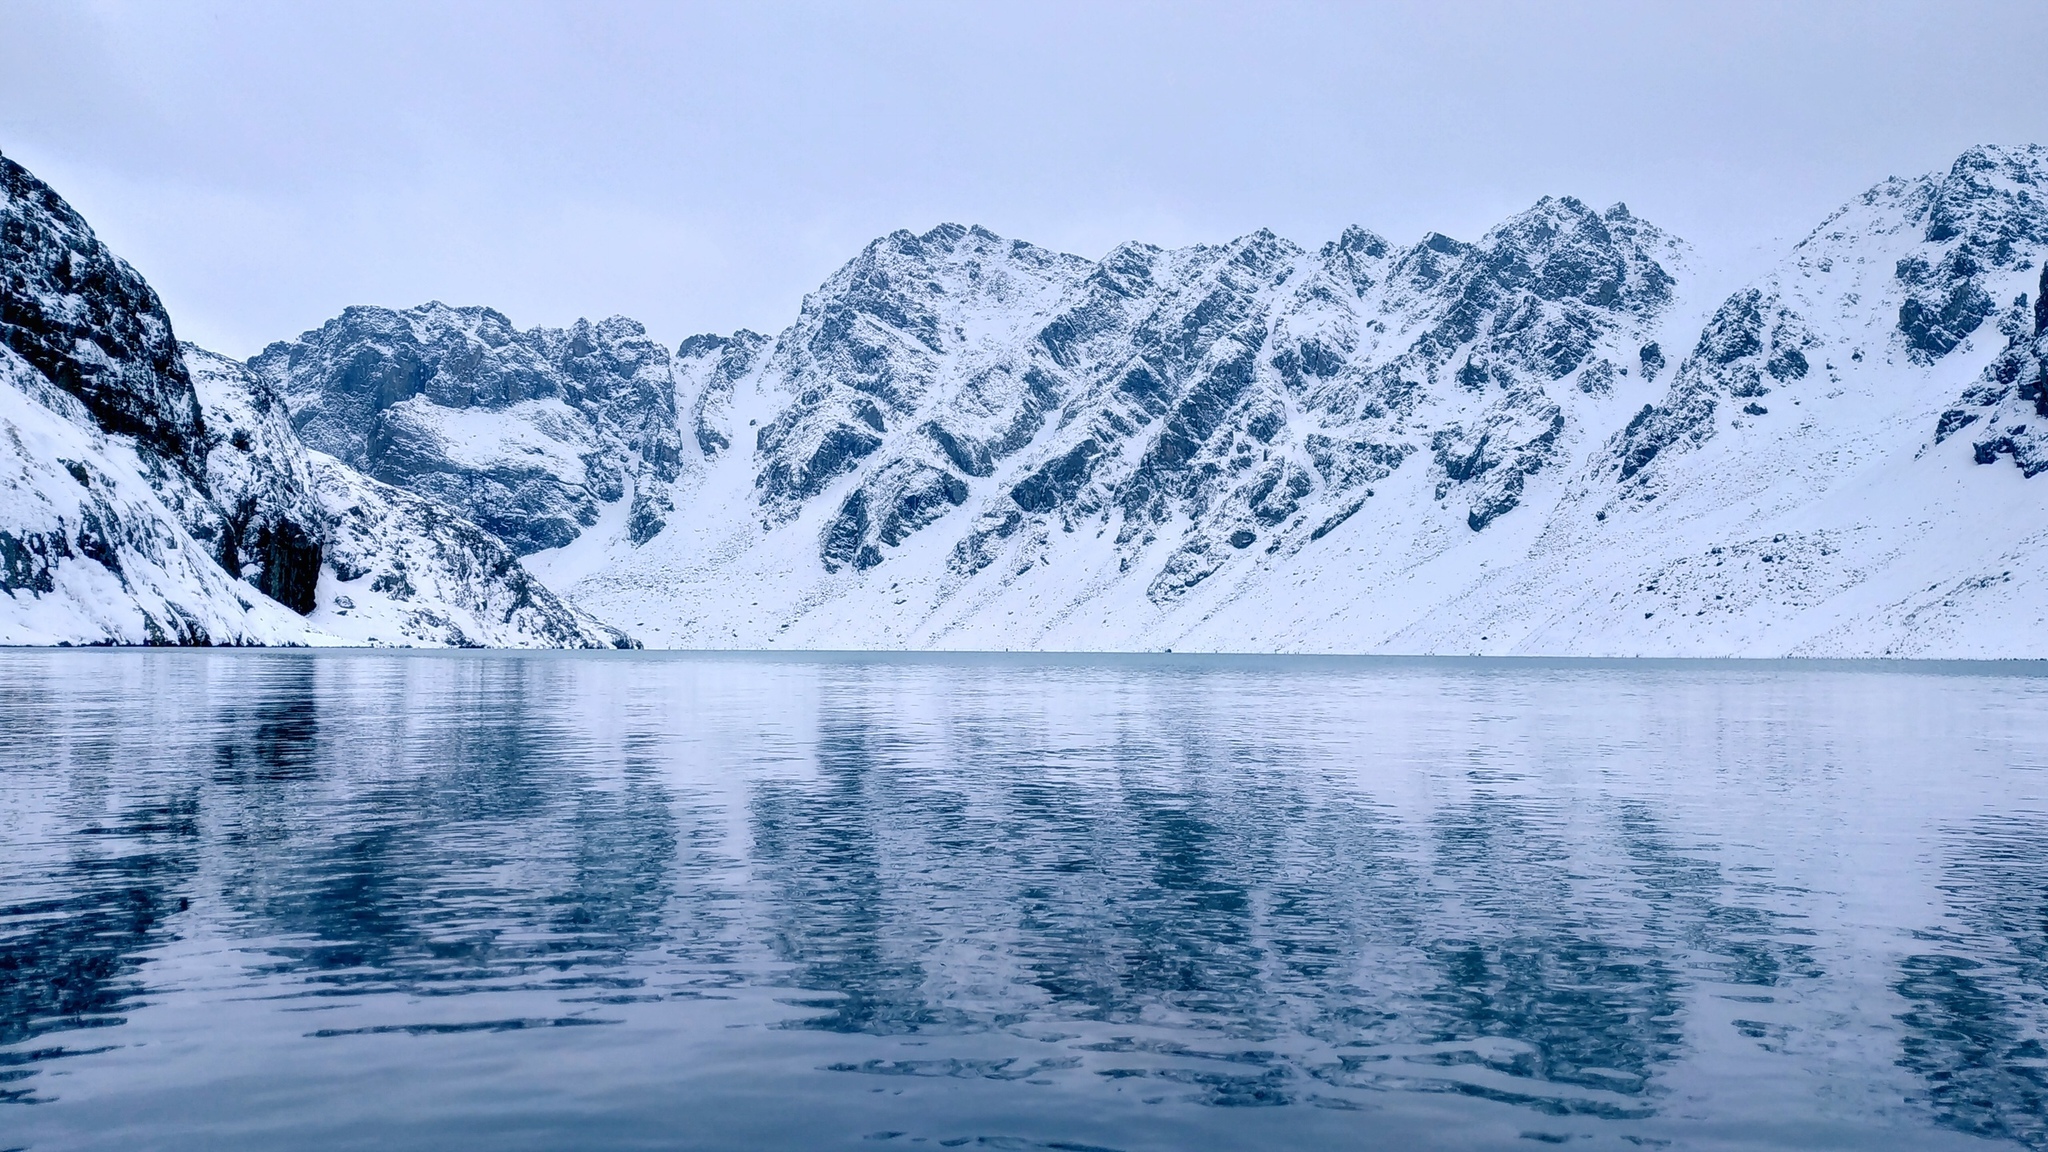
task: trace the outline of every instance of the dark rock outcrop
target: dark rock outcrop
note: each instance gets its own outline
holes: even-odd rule
[[[185,644],[298,642],[307,628],[278,606],[302,616],[317,613],[323,572],[341,573],[370,554],[408,556],[418,593],[409,618],[393,619],[386,642],[607,645],[628,642],[540,587],[502,543],[425,496],[383,501],[403,508],[367,540],[326,504],[373,484],[339,463],[310,454],[297,436],[281,394],[244,365],[179,343],[156,295],[57,194],[13,162],[0,157],[0,597],[0,642]],[[567,334],[555,360],[597,392],[618,376],[601,339]],[[650,469],[675,466],[671,421],[637,427]],[[636,411],[636,400],[606,394],[615,407]]]
[[[237,362],[188,345],[183,357],[195,385],[208,426],[205,478],[221,514],[218,560],[226,570],[303,615],[313,611],[326,534],[314,497],[304,449],[294,434],[283,401],[261,380]]]
[[[523,553],[566,545],[596,521],[601,506],[633,494],[629,531],[638,543],[659,532],[672,508],[669,486],[677,476],[683,452],[670,354],[632,320],[580,321],[568,329],[516,329],[505,316],[487,308],[454,308],[432,303],[404,310],[354,306],[320,328],[266,348],[249,365],[288,405],[303,442],[387,483],[442,500]]]
[[[0,340],[39,373],[81,401],[106,432],[131,436],[195,480],[200,476],[206,429],[167,314],[148,282],[102,244],[84,220],[55,192],[15,162],[0,155]]]
[[[0,158],[0,337],[28,369],[78,401],[98,432],[133,443],[153,496],[220,568],[302,614],[311,610],[321,558],[320,533],[290,454],[298,450],[278,411],[242,427],[210,421],[167,313],[145,280],[99,241],[85,221],[49,187],[10,160]],[[176,530],[150,528],[143,508],[119,508],[92,481],[93,469],[80,459],[65,464],[91,504],[78,513],[77,555],[125,579],[115,534],[145,555],[176,547]],[[60,533],[14,534],[16,560],[35,554],[41,566],[31,589],[52,590],[50,566],[73,558]]]
[[[1990,365],[1977,383],[1963,393],[1956,405],[1941,414],[1934,433],[1938,444],[1973,426],[1979,429],[1971,443],[1974,457],[1979,464],[1993,464],[2003,457],[2010,458],[2028,479],[2048,470],[2048,262],[2044,262],[2039,292],[2035,298],[2030,327],[2015,330],[2002,354]]]
[[[1983,284],[1989,272],[2020,267],[2029,248],[2048,243],[2048,213],[2042,210],[2048,192],[2048,150],[2040,147],[2002,148],[1986,146],[1965,150],[1942,179],[1930,181],[1924,191],[1923,250],[1898,261],[1894,275],[1906,291],[1896,324],[1912,359],[1927,364],[1946,356],[1979,328],[1998,307]]]

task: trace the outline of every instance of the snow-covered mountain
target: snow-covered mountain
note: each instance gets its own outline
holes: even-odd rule
[[[1936,444],[1937,424],[2004,348],[2048,242],[2048,151],[1979,147],[1941,174],[1883,183],[1834,214],[1777,265],[1723,301],[1693,298],[1687,249],[1626,210],[1547,199],[1468,244],[1434,234],[1404,248],[1357,228],[1312,251],[1262,232],[1219,246],[1167,251],[1129,244],[1092,263],[957,226],[881,238],[818,290],[781,337],[694,338],[680,350],[678,407],[690,432],[671,525],[648,542],[590,540],[532,558],[536,571],[660,645],[771,647],[1145,648],[1391,652],[2032,655],[2048,652],[2048,628],[2026,592],[2048,522],[2020,472],[1977,467],[1985,450],[2031,459],[2017,431],[2003,450]],[[2031,403],[2016,384],[2000,403]]]
[[[243,365],[190,355],[196,377],[283,405],[244,416],[257,455],[306,462],[244,477],[225,462],[205,472],[204,491],[273,511],[233,521],[238,557],[296,539],[275,525],[317,519],[329,558],[350,522],[360,551],[428,537],[437,517],[401,513],[408,499],[451,504],[520,553],[536,603],[547,585],[652,644],[677,647],[1126,649],[1585,654],[2038,656],[2048,652],[2041,572],[2048,510],[2030,478],[2048,468],[2048,313],[2037,299],[2048,242],[2048,149],[1982,147],[1935,175],[1882,183],[1840,209],[1775,265],[1723,300],[1701,296],[1686,245],[1626,210],[1549,197],[1469,243],[1434,234],[1403,246],[1358,228],[1311,249],[1261,231],[1221,245],[1169,250],[1129,243],[1094,261],[955,225],[879,238],[811,295],[783,333],[692,336],[669,354],[629,320],[522,331],[488,308],[356,309]],[[166,418],[121,432],[140,445],[178,438],[174,404]],[[339,574],[330,558],[315,590],[315,622],[335,595]],[[328,455],[261,447],[293,435]],[[247,571],[297,571],[284,551]],[[459,622],[461,640],[500,642]]]
[[[431,499],[389,488],[301,444],[282,398],[246,366],[179,344],[156,294],[57,194],[19,166],[0,156],[0,594],[0,643],[392,643],[593,646],[630,643],[538,584],[501,542]]]
[[[293,425],[304,442],[377,479],[445,502],[522,553],[566,545],[594,523],[605,505],[629,499],[631,536],[641,541],[660,531],[671,508],[668,490],[682,452],[670,353],[623,316],[564,329],[517,330],[504,316],[488,308],[454,308],[432,303],[402,311],[358,306],[295,340],[273,344],[250,361],[250,368],[289,403]]]

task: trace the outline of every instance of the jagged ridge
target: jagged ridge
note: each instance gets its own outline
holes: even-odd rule
[[[179,344],[157,296],[134,270],[106,249],[62,198],[23,169],[0,156],[0,471],[0,642],[200,644],[341,642],[351,632],[334,589],[382,564],[388,587],[378,590],[387,608],[381,642],[599,646],[631,644],[538,585],[503,544],[428,498],[385,489],[338,463],[306,452],[278,392],[239,363]],[[355,513],[366,502],[384,511],[374,530],[363,530]],[[590,356],[571,336],[564,360]]]

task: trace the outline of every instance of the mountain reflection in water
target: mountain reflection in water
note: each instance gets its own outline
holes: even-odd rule
[[[1510,1147],[1942,1147],[2048,1147],[2048,683],[2035,669],[1104,658],[784,659],[728,657],[14,652],[0,665],[0,1146],[49,1147]]]

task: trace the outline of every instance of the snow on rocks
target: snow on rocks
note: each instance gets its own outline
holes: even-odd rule
[[[427,497],[388,490],[303,447],[278,392],[243,364],[177,343],[168,317],[142,277],[108,251],[60,197],[18,166],[0,156],[0,573],[0,644],[327,644],[347,642],[568,647],[627,646],[631,641],[573,608],[532,578],[503,543]],[[365,634],[343,611],[346,594],[326,588],[367,579],[362,598],[386,635]],[[595,347],[575,351],[572,333],[567,361],[598,355]],[[632,335],[614,325],[605,336]]]
[[[1953,582],[1955,565],[2003,571],[2031,555],[2044,503],[1972,471],[1973,450],[1928,442],[1942,411],[1961,408],[1984,451],[2028,465],[2025,412],[2026,347],[1990,368],[2013,308],[1977,314],[1977,293],[2005,301],[2032,284],[2044,246],[2043,150],[1974,148],[1942,174],[1881,183],[1834,214],[1774,268],[1713,306],[1691,299],[1687,249],[1628,211],[1549,198],[1470,243],[1434,234],[1404,247],[1357,228],[1313,251],[1266,233],[1172,252],[1132,243],[1088,263],[955,226],[883,239],[806,301],[804,317],[762,354],[758,336],[698,392],[700,461],[680,484],[677,520],[651,542],[578,565],[578,599],[645,623],[649,642],[676,646],[973,647],[1727,655],[2040,652],[2048,634],[2023,605],[1977,589],[1963,598],[2010,626],[1949,625],[1915,598]],[[1954,398],[1983,373],[1991,389]]]
[[[210,547],[192,535],[152,482],[151,466],[135,439],[102,431],[79,399],[58,388],[10,348],[0,347],[0,644],[213,644],[298,642],[304,635],[304,623],[292,612],[238,581],[213,561]]]
[[[310,453],[313,486],[329,530],[328,555],[311,624],[325,633],[358,643],[460,647],[637,648],[631,639],[568,604],[527,572],[504,541],[451,513],[444,504],[371,479],[322,453]]]
[[[1937,444],[1975,425],[1971,439],[1974,456],[1979,464],[1991,464],[2006,456],[2029,478],[2048,470],[2048,263],[2044,263],[2039,291],[2029,315],[2026,296],[2017,297],[2002,328],[2010,339],[2007,347],[1985,371],[1981,380],[1962,394],[1957,405],[1942,413],[1934,431]]]
[[[1616,404],[1643,391],[1630,369],[1672,299],[1684,247],[1619,206],[1600,212],[1569,198],[1543,201],[1470,245],[1434,235],[1404,249],[1357,228],[1313,253],[1267,232],[1173,252],[1131,243],[1092,263],[957,225],[881,239],[806,300],[803,315],[751,369],[725,370],[695,400],[703,464],[682,482],[687,509],[672,532],[583,576],[577,594],[667,619],[672,643],[784,642],[817,634],[837,643],[841,611],[862,618],[877,583],[888,584],[887,643],[980,643],[1009,634],[1030,645],[1053,619],[1079,621],[1111,585],[1138,596],[1107,646],[1131,642],[1199,588],[1254,582],[1347,522],[1375,522],[1374,488],[1399,469],[1429,473],[1427,508],[1404,505],[1384,513],[1481,534],[1519,505],[1535,474],[1556,471]],[[766,582],[774,629],[764,634],[704,610],[691,588]],[[700,337],[680,351],[702,363],[714,346]],[[1024,608],[983,615],[1021,593]],[[1444,535],[1417,523],[1428,549]],[[1058,587],[1022,592],[1040,578]]]
[[[1981,147],[1928,177],[1886,180],[1844,206],[1783,258],[1731,295],[1700,298],[1685,245],[1623,208],[1548,197],[1470,242],[1432,233],[1404,246],[1357,227],[1314,249],[1266,232],[1174,250],[1128,243],[1093,261],[955,224],[878,238],[810,296],[783,333],[691,337],[670,353],[626,319],[522,331],[488,308],[356,309],[241,366],[191,351],[156,386],[188,368],[199,406],[131,439],[145,487],[206,554],[277,599],[275,541],[312,515],[322,556],[308,625],[355,642],[604,645],[623,641],[558,593],[670,647],[1135,649],[1613,655],[2043,655],[2048,508],[2029,479],[2048,469],[2048,149]],[[18,392],[55,396],[84,413],[86,396],[30,365]],[[69,315],[52,260],[38,256],[35,290],[49,316]],[[23,482],[75,498],[46,465]]]
[[[523,554],[566,545],[597,520],[603,505],[633,495],[633,540],[645,540],[664,525],[682,451],[670,354],[631,320],[580,321],[569,329],[518,329],[494,309],[427,304],[403,310],[354,306],[320,328],[265,348],[249,365],[288,404],[300,439],[372,477],[443,501]]]

